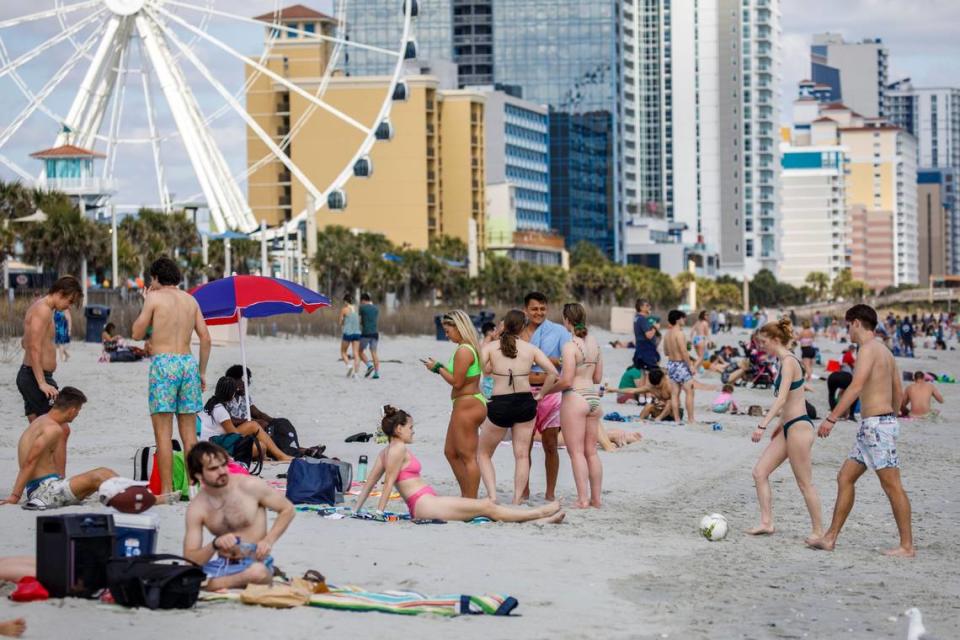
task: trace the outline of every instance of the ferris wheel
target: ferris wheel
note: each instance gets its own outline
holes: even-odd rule
[[[393,137],[389,116],[393,101],[406,99],[403,61],[416,57],[417,45],[412,36],[412,23],[418,12],[417,0],[396,0],[396,26],[400,36],[395,47],[381,47],[352,40],[347,35],[345,18],[350,0],[334,0],[334,16],[324,15],[324,28],[293,21],[279,0],[246,0],[242,15],[231,0],[41,0],[16,4],[32,12],[6,9],[0,24],[0,91],[9,91],[9,81],[22,96],[21,108],[0,116],[0,165],[23,181],[41,187],[57,184],[45,172],[28,171],[8,149],[24,145],[17,138],[36,136],[35,118],[51,119],[59,131],[49,152],[66,148],[84,150],[104,159],[97,179],[104,185],[153,183],[163,211],[175,208],[169,184],[172,169],[181,170],[188,163],[171,160],[175,152],[186,156],[198,193],[204,200],[216,229],[250,233],[260,226],[240,185],[266,164],[279,162],[309,195],[307,207],[285,225],[295,224],[323,206],[342,207],[345,200],[341,188],[351,177],[371,175],[368,153],[376,142]],[[363,135],[352,156],[339,173],[316,185],[287,155],[292,142],[316,112],[322,111]],[[376,117],[364,119],[331,105],[324,97],[346,51],[352,48],[383,57],[390,71]],[[284,131],[271,135],[244,104],[247,92],[263,76],[308,105]],[[272,48],[287,37],[326,46],[325,65],[318,82],[307,90],[270,66]],[[215,132],[227,130],[232,121],[238,135],[243,127],[269,150],[260,157],[247,157],[244,169],[230,168]],[[263,49],[254,57],[213,33],[230,25],[261,28],[266,35]],[[225,62],[249,69],[240,88],[228,88],[217,72]],[[128,175],[128,153],[147,154],[155,176]],[[37,63],[57,52],[65,60],[38,80]],[[42,40],[24,51],[18,31],[34,35],[46,28]],[[137,116],[128,116],[134,101]],[[365,0],[354,0],[362,11]]]

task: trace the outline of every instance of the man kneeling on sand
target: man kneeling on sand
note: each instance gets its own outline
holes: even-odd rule
[[[21,435],[18,445],[19,472],[12,491],[4,504],[17,504],[25,492],[28,501],[23,508],[38,509],[57,508],[81,503],[85,498],[96,492],[104,481],[117,475],[114,471],[103,467],[69,478],[65,477],[67,444],[71,431],[70,425],[78,416],[87,399],[81,391],[72,387],[64,387],[59,393],[49,412],[35,419]]]
[[[920,418],[938,415],[937,411],[933,409],[931,400],[935,399],[938,403],[943,404],[944,398],[934,384],[926,380],[926,375],[922,371],[918,371],[913,374],[913,382],[904,391],[903,397],[900,408],[900,415],[905,417]]]
[[[190,503],[186,513],[186,528],[183,556],[202,566],[208,578],[205,588],[212,591],[227,588],[242,588],[251,583],[270,584],[273,574],[272,547],[287,528],[295,514],[294,505],[260,479],[252,476],[230,474],[228,470],[229,456],[223,448],[208,442],[200,442],[191,449],[186,460],[189,477],[201,484],[200,492]],[[267,509],[277,513],[273,526],[267,531]],[[203,544],[204,528],[215,536],[209,544]]]

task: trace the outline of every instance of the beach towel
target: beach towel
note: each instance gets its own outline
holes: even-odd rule
[[[462,615],[485,615],[506,616],[511,614],[519,604],[515,597],[499,594],[487,594],[479,596],[456,594],[429,596],[410,591],[371,592],[355,586],[331,587],[329,593],[311,595],[308,605],[313,607],[349,611],[388,613],[402,615],[418,615],[431,614],[446,617],[454,617]],[[208,602],[240,601],[241,589],[201,593],[201,601]]]

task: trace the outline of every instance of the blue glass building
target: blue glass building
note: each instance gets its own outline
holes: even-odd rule
[[[618,0],[421,0],[415,33],[422,60],[441,59],[457,62],[461,86],[480,82],[513,87],[520,98],[549,106],[551,225],[565,237],[569,246],[586,239],[613,256],[616,252],[620,202],[618,96],[621,90],[620,39]],[[346,20],[349,39],[384,47],[394,47],[400,36],[401,0],[377,0],[352,4]],[[385,73],[390,60],[381,54],[351,48],[343,67],[349,75]]]

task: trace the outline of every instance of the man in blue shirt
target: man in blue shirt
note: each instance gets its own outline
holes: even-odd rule
[[[638,299],[635,306],[636,314],[634,322],[635,348],[633,363],[636,368],[643,370],[650,370],[659,366],[660,355],[657,349],[655,324],[651,322],[649,316],[651,309],[649,301],[642,299]]]
[[[543,351],[559,370],[562,348],[571,338],[570,333],[561,325],[547,319],[547,297],[540,292],[529,292],[524,299],[524,309],[528,323],[521,337]],[[546,480],[545,500],[554,501],[559,467],[558,437],[560,425],[561,393],[553,393],[546,396],[538,402],[535,431],[540,434],[545,456]],[[535,395],[545,382],[546,374],[538,367],[534,366],[530,375],[530,383]],[[524,498],[529,497],[529,482],[523,493]]]

